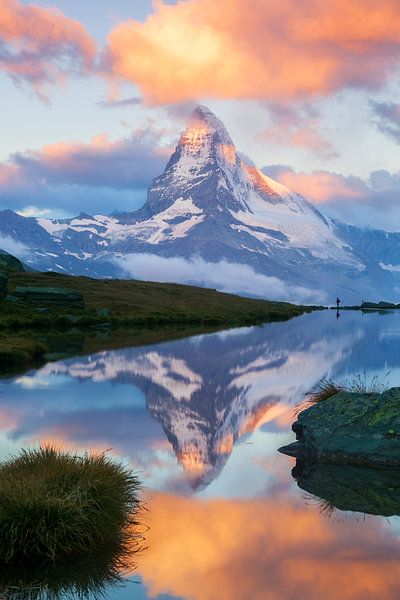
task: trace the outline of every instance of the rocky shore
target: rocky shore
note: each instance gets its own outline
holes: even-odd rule
[[[308,408],[300,413],[292,428],[296,435],[297,441],[279,449],[283,453],[310,462],[380,466],[400,466],[400,388],[392,388],[382,393],[367,393],[341,392]]]

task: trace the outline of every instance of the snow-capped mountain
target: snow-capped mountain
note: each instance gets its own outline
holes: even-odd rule
[[[136,212],[109,216],[81,214],[74,219],[62,220],[26,218],[9,211],[0,212],[0,248],[2,236],[25,244],[29,257],[25,259],[36,268],[99,276],[124,276],[124,257],[132,255],[130,275],[135,276],[135,261],[140,261],[143,254],[185,258],[198,257],[210,264],[223,262],[244,264],[271,281],[271,292],[260,295],[275,297],[283,292],[276,292],[272,282],[283,282],[286,286],[284,299],[301,300],[300,296],[318,302],[327,301],[339,294],[347,302],[358,302],[360,298],[393,300],[398,297],[397,288],[400,284],[400,234],[389,234],[348,227],[326,218],[303,197],[268,177],[240,157],[224,125],[208,108],[200,106],[194,111],[190,124],[183,134],[163,173],[154,180],[149,190],[146,204]],[[206,275],[194,272],[192,283],[207,284]],[[236,292],[243,292],[242,282],[238,281]]]

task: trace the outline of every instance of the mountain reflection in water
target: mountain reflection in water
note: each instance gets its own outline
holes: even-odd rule
[[[372,598],[396,599],[400,590],[399,544],[400,519],[372,516],[364,520],[330,517],[320,512],[317,500],[310,502],[291,476],[293,461],[277,453],[277,448],[295,439],[290,429],[294,416],[294,407],[323,376],[348,377],[365,371],[369,376],[390,371],[390,385],[400,385],[400,313],[381,315],[344,312],[338,321],[332,311],[308,314],[287,322],[211,334],[151,346],[112,351],[50,363],[36,371],[0,382],[0,450],[3,455],[40,440],[75,449],[109,449],[139,471],[147,492],[149,530],[139,570],[144,585],[110,593],[108,598],[179,598],[201,600],[296,599],[302,594],[309,600],[364,600]],[[332,504],[339,505],[333,492],[322,493],[321,477],[314,476],[312,487],[304,478],[303,488]],[[397,515],[397,510],[367,510],[360,504],[342,509]]]

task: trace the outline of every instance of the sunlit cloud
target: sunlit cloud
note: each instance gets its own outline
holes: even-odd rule
[[[117,78],[137,84],[147,101],[154,103],[169,103],[200,98],[247,98],[273,100],[288,100],[319,95],[329,95],[346,88],[378,89],[384,85],[397,68],[400,54],[400,7],[397,0],[383,0],[377,4],[375,0],[334,0],[327,2],[312,0],[273,0],[267,3],[263,0],[190,0],[171,6],[160,0],[154,2],[154,10],[144,23],[132,19],[116,26],[108,36],[108,64]]]
[[[24,217],[32,217],[36,218],[43,217],[51,217],[52,213],[52,210],[48,208],[40,208],[33,206],[28,206],[23,209],[24,210],[16,211],[16,213]]]
[[[291,167],[283,165],[273,165],[263,168],[263,172],[276,179],[291,189],[303,195],[308,199],[317,204],[323,204],[339,198],[345,201],[352,201],[365,199],[368,189],[366,182],[359,177],[351,176],[346,177],[338,173],[327,171],[315,171],[311,173],[297,172]]]
[[[105,186],[117,189],[124,189],[141,185],[146,186],[156,174],[163,170],[170,152],[169,148],[159,147],[159,133],[154,130],[147,129],[134,132],[129,138],[113,140],[106,135],[99,135],[93,138],[90,143],[61,142],[44,146],[40,151],[28,151],[11,155],[11,166],[19,168],[19,174],[32,181],[38,179],[53,183],[78,184],[96,186]]]
[[[95,43],[81,23],[65,16],[58,10],[54,8],[48,9],[35,5],[24,5],[17,0],[1,0],[0,7],[0,68],[18,84],[26,84],[42,99],[47,100],[47,89],[50,85],[62,82],[67,78],[86,75],[92,70],[96,54]]]

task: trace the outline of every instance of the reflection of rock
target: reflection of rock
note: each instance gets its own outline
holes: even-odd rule
[[[85,306],[83,294],[79,291],[55,287],[17,287],[13,294],[14,297],[21,301],[29,304],[53,306],[69,309],[84,309]]]
[[[321,499],[321,507],[328,511],[336,508],[343,511],[351,511],[386,516],[400,515],[400,474],[397,470],[389,469],[382,469],[376,470],[364,467],[349,465],[317,464],[318,463],[309,464],[298,461],[292,473],[300,488]]]
[[[343,392],[312,406],[301,413],[292,428],[296,434],[297,442],[281,449],[283,453],[299,457],[303,456],[320,462],[386,465],[400,465],[400,388],[393,388],[381,394],[371,393],[353,393]]]

